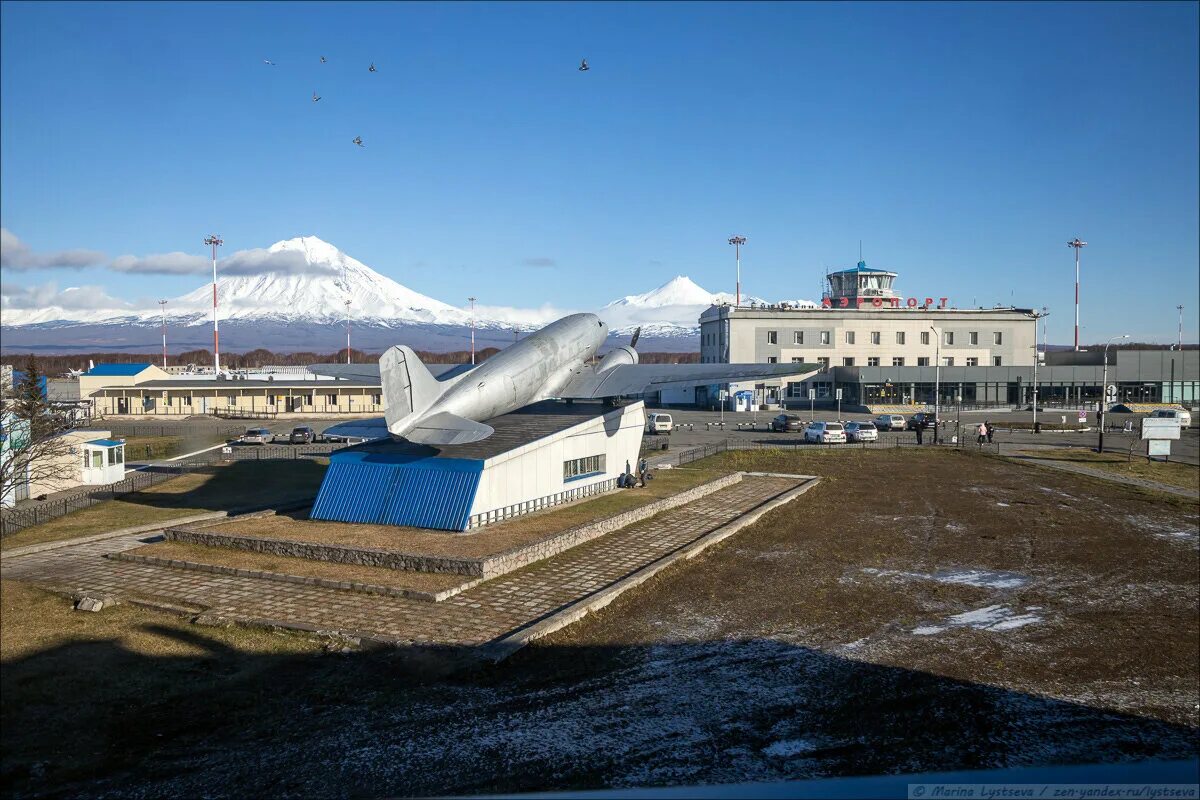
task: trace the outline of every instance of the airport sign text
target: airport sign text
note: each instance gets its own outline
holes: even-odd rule
[[[904,298],[894,297],[890,298],[874,297],[876,298],[857,297],[854,304],[860,310],[866,303],[875,308],[889,307],[893,308],[906,307],[912,309],[934,307],[935,299],[937,303],[936,308],[946,308],[948,303],[948,297],[935,298],[927,297],[923,299],[914,297]],[[852,307],[851,298],[845,297],[835,299],[826,297],[822,299],[822,308],[845,308]]]

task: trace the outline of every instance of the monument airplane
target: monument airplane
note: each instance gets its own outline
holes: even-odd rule
[[[820,368],[814,364],[639,364],[635,334],[630,345],[616,347],[593,365],[588,363],[607,339],[609,327],[593,313],[567,315],[477,365],[425,365],[410,347],[400,345],[389,348],[376,364],[319,364],[308,367],[316,374],[381,383],[385,408],[386,435],[377,422],[364,421],[336,426],[328,432],[365,438],[381,438],[388,434],[421,444],[444,445],[464,444],[487,438],[494,431],[485,421],[536,402],[551,399],[601,399],[662,389],[806,375]]]

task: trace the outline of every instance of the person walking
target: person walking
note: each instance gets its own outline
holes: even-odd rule
[[[646,458],[641,458],[638,465],[639,475],[639,485],[645,488],[648,469]]]
[[[977,433],[977,444],[982,445],[989,433],[989,430],[986,422],[980,424]]]
[[[923,428],[924,426],[922,422],[918,422],[914,425],[914,429],[916,434],[916,441],[918,445],[923,444]]]
[[[986,437],[987,443],[991,444],[993,439],[994,431],[994,426],[991,425],[990,421],[985,421],[986,431]]]

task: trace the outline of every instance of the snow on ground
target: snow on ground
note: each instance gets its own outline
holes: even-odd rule
[[[994,589],[1013,589],[1027,586],[1030,582],[1029,578],[1018,573],[977,569],[962,569],[940,570],[932,574],[917,572],[863,568],[864,573],[881,577],[896,577],[908,579],[930,580],[942,583],[961,584]]]
[[[1026,613],[1019,614],[1011,608],[1001,605],[991,605],[982,608],[950,616],[941,624],[919,626],[911,631],[915,635],[924,636],[935,635],[954,628],[967,627],[979,630],[996,631],[1006,631],[1041,622],[1043,617],[1033,612],[1042,610],[1039,606],[1026,607]]]

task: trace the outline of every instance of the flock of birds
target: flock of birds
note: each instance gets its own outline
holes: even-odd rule
[[[584,72],[590,69],[585,57],[578,66],[578,71]],[[366,147],[360,135],[356,136],[351,143],[361,147]],[[312,95],[312,102],[318,102],[322,99],[315,90]],[[371,73],[376,73],[378,70],[372,61],[367,69]],[[278,66],[277,63],[267,59],[263,59],[263,63],[269,66]],[[320,63],[324,64],[328,62],[326,56],[320,56]]]

